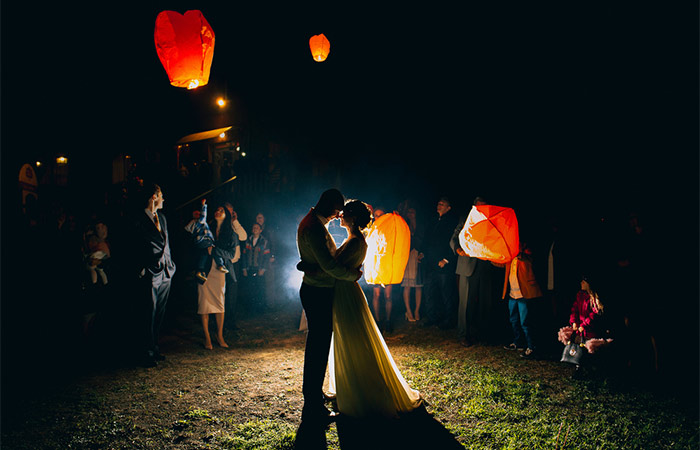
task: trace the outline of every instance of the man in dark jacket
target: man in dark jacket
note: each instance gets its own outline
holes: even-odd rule
[[[157,362],[166,358],[160,352],[158,345],[159,332],[165,315],[165,309],[170,293],[171,283],[176,267],[171,255],[168,230],[165,216],[159,211],[163,206],[164,200],[161,188],[153,183],[144,190],[144,209],[136,212],[134,246],[137,266],[136,270],[138,290],[137,295],[146,315],[144,326],[143,349],[139,362],[143,365],[149,367],[155,366]]]
[[[450,241],[458,220],[452,209],[449,198],[441,197],[437,204],[438,217],[427,228],[423,248],[424,258],[423,262],[427,280],[425,289],[426,293],[426,300],[427,320],[423,326],[437,325],[443,329],[453,328],[456,324],[456,310],[455,279],[456,257],[450,245]]]

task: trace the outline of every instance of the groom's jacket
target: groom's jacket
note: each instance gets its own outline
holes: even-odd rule
[[[313,209],[303,218],[298,228],[297,237],[297,245],[301,261],[310,267],[317,266],[323,270],[304,273],[303,282],[309,285],[319,287],[334,287],[336,279],[354,281],[357,277],[357,272],[338,264],[334,258],[336,248],[334,242],[325,225],[323,220]]]

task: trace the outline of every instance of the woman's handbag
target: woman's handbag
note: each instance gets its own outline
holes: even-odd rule
[[[568,343],[566,345],[562,354],[561,362],[565,362],[577,365],[581,364],[582,360],[588,352],[585,346],[585,341],[581,333],[576,333],[574,339]]]

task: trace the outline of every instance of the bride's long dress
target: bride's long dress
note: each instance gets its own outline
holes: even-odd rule
[[[335,395],[339,411],[346,416],[356,418],[366,418],[378,416],[389,417],[397,417],[399,413],[408,412],[419,406],[421,401],[419,392],[410,387],[400,373],[375,322],[362,289],[357,282],[337,281],[335,289],[333,308],[333,339],[329,361],[329,395]],[[337,250],[336,257],[343,265],[350,267],[360,267],[366,254],[367,246],[363,239],[351,237]]]

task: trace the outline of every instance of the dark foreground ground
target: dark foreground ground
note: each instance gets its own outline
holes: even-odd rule
[[[31,351],[11,352],[13,366],[4,368],[2,400],[2,449],[123,449],[292,448],[296,438],[310,437],[300,423],[304,336],[298,329],[301,310],[297,303],[289,302],[265,313],[241,318],[237,332],[226,332],[229,348],[203,349],[199,319],[190,306],[169,319],[160,344],[167,360],[152,369],[132,365],[111,347],[88,341],[73,340],[75,347],[66,349],[63,342],[47,342]],[[426,398],[426,407],[401,421],[385,424],[341,422],[334,424],[321,436],[330,448],[698,448],[697,393],[677,389],[664,380],[639,382],[631,377],[615,380],[571,381],[571,368],[552,358],[529,362],[497,345],[481,345],[465,348],[457,344],[454,330],[441,330],[397,320],[395,332],[386,335],[388,345],[405,377]],[[610,436],[582,441],[581,433],[607,434],[600,427],[610,428]],[[584,415],[592,431],[585,431],[579,422]]]

